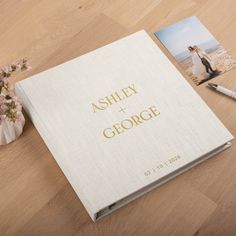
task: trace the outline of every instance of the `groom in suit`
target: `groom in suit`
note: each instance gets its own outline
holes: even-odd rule
[[[203,51],[198,47],[196,45],[192,47],[194,48],[194,49],[197,54],[201,60],[203,65],[204,65],[207,73],[211,75],[215,73],[215,70],[213,70],[209,61],[207,60],[211,60],[210,59],[207,53]]]

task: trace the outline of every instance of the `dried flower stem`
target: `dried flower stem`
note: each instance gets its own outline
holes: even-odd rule
[[[14,88],[11,88],[8,81],[9,77],[11,77],[14,72],[19,71],[29,70],[31,68],[28,64],[27,60],[24,58],[16,61],[9,65],[0,68],[0,125],[3,120],[8,120],[14,122],[16,122],[19,117],[20,117],[22,108],[20,103],[16,95],[15,96]]]

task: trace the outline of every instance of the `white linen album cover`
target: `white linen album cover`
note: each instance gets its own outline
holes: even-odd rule
[[[145,31],[142,30],[110,44],[60,65],[21,81],[16,84],[17,95],[21,98],[23,106],[57,162],[93,220],[96,220],[170,179],[209,157],[228,147],[228,143],[233,137],[211,110],[186,81],[180,73],[162,52]]]

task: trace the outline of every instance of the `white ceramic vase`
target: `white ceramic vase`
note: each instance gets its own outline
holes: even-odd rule
[[[23,115],[24,114],[21,114],[20,119],[14,123],[14,122],[3,120],[0,125],[0,145],[4,145],[9,143],[15,140],[22,134],[24,125],[25,125],[25,119]]]

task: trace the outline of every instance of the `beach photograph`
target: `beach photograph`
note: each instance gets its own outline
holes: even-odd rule
[[[227,52],[224,48],[200,21],[197,17],[193,16],[176,23],[161,30],[154,33],[155,35],[168,50],[175,59],[181,66],[184,70],[189,78],[197,85],[199,85],[220,75],[236,67],[236,62]]]

